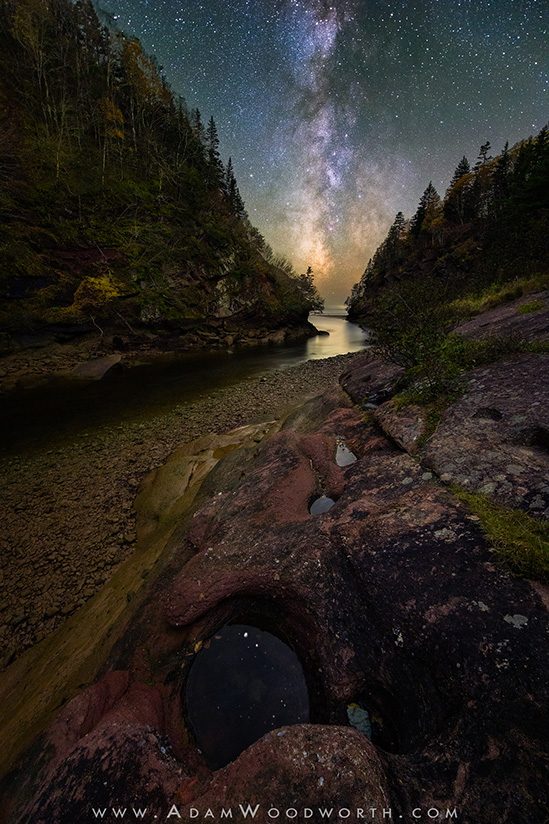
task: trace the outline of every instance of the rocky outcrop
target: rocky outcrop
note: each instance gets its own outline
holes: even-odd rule
[[[306,319],[307,311],[301,317],[281,315],[278,322],[251,323],[237,319],[194,323],[191,328],[174,331],[167,330],[145,331],[140,334],[128,333],[127,328],[115,329],[104,335],[89,330],[65,336],[46,332],[39,335],[19,337],[12,335],[10,345],[0,359],[0,394],[14,389],[34,387],[52,378],[67,380],[99,380],[113,368],[130,367],[136,362],[161,358],[166,354],[200,350],[215,350],[299,343],[317,334],[316,328]]]
[[[149,806],[166,814],[171,803],[204,811],[242,802],[288,807],[315,807],[329,800],[350,810],[353,821],[365,798],[408,818],[413,810],[457,808],[461,821],[479,824],[491,822],[533,822],[545,797],[543,706],[547,699],[547,671],[540,653],[547,633],[547,613],[536,587],[497,566],[477,523],[424,466],[387,438],[339,389],[314,402],[252,454],[232,453],[211,475],[209,494],[178,541],[172,566],[152,588],[147,602],[111,655],[109,673],[67,705],[23,765],[12,801],[13,819],[63,824],[78,819],[91,804],[126,805],[146,794]],[[321,725],[289,728],[270,733],[222,771],[208,771],[186,727],[183,697],[186,675],[197,648],[227,621],[258,620],[293,644],[304,665],[310,691],[312,721]],[[346,705],[355,701],[368,709],[374,724],[374,742],[346,725]],[[310,499],[321,492],[337,500],[328,514],[310,516]],[[359,459],[343,469],[335,464],[336,446],[342,439]]]
[[[463,397],[448,409],[427,445],[424,454],[424,463],[435,471],[443,481],[456,483],[468,490],[479,491],[508,506],[527,510],[549,518],[549,354],[531,354],[517,356],[502,362],[475,370],[469,377],[468,388]]]
[[[549,340],[549,291],[543,291],[526,295],[519,299],[503,304],[483,313],[460,325],[459,332],[467,337],[480,338],[491,335],[508,336],[518,335],[521,339],[530,340]]]

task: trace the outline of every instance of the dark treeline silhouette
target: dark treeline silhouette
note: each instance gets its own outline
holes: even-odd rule
[[[0,323],[9,329],[35,329],[47,325],[83,325],[122,318],[125,323],[175,324],[182,319],[207,317],[219,298],[218,282],[224,277],[223,292],[226,305],[245,295],[247,314],[306,313],[306,298],[301,294],[297,280],[290,279],[267,259],[269,250],[259,232],[251,226],[237,184],[232,160],[223,165],[217,128],[213,117],[205,127],[199,110],[189,111],[183,99],[172,94],[157,60],[145,53],[140,43],[100,20],[90,0],[0,0],[0,230],[1,290]]]
[[[355,285],[348,301],[349,312],[352,317],[366,317],[377,296],[387,287],[412,280],[430,279],[438,282],[437,293],[449,299],[485,288],[489,285],[537,274],[545,270],[547,265],[547,241],[549,225],[549,132],[544,127],[537,136],[528,138],[510,149],[507,143],[498,157],[492,157],[490,142],[483,143],[473,169],[465,156],[460,159],[445,195],[441,199],[431,181],[424,192],[415,213],[408,222],[399,211],[386,238],[370,261],[360,282]]]

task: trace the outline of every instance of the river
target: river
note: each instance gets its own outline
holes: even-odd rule
[[[329,332],[314,337],[299,345],[285,346],[269,346],[231,352],[190,353],[162,358],[127,369],[114,369],[98,382],[82,382],[54,380],[32,389],[18,390],[0,399],[0,451],[14,453],[43,446],[51,441],[69,438],[77,433],[132,421],[145,421],[152,415],[159,415],[177,405],[195,400],[216,389],[304,362],[362,350],[365,344],[365,334],[360,327],[347,321],[341,310],[331,310],[322,315],[311,316],[311,320],[320,332]]]

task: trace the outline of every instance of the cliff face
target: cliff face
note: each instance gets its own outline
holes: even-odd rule
[[[44,2],[1,0],[0,5],[0,261],[0,327],[5,331],[0,342],[4,352],[19,346],[28,334],[65,340],[84,335],[123,335],[132,339],[177,336],[181,345],[200,345],[255,330],[264,335],[288,326],[304,331],[309,306],[296,281],[268,261],[269,252],[261,235],[249,222],[230,163],[226,169],[219,154],[219,140],[213,119],[206,130],[198,111],[189,112],[183,100],[174,97],[154,60],[143,53],[139,42],[102,27],[88,0]]]

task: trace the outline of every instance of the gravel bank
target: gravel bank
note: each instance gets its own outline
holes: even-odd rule
[[[138,486],[145,475],[162,463],[176,446],[205,434],[226,431],[246,423],[279,417],[285,409],[307,396],[319,393],[334,382],[355,355],[342,355],[333,358],[311,361],[220,389],[192,403],[174,407],[169,414],[158,415],[145,422],[106,427],[94,433],[82,433],[64,444],[62,448],[41,450],[29,455],[0,460],[0,510],[4,513],[0,543],[0,631],[1,667],[5,667],[26,649],[44,638],[96,593],[116,568],[133,550],[135,542],[135,519],[133,504]]]

